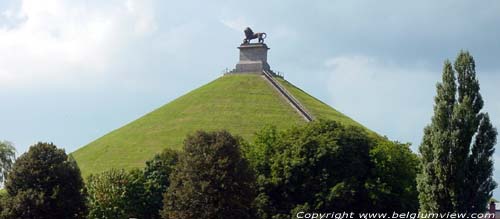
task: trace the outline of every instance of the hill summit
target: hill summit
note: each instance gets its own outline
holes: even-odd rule
[[[248,140],[252,140],[254,133],[267,125],[273,125],[279,128],[288,128],[294,125],[304,124],[314,119],[330,119],[349,125],[362,126],[356,122],[324,103],[308,94],[272,72],[267,61],[267,52],[269,48],[263,43],[256,44],[243,44],[239,47],[240,51],[240,60],[233,71],[172,101],[126,125],[111,132],[80,148],[72,154],[76,160],[84,176],[113,168],[123,168],[127,169],[145,166],[144,162],[166,148],[181,149],[185,136],[197,130],[218,130],[225,129]]]

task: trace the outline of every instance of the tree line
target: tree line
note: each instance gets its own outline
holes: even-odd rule
[[[442,82],[438,83],[433,116],[431,122],[424,130],[424,137],[417,156],[410,149],[410,144],[393,141],[357,127],[347,126],[334,121],[321,120],[283,130],[279,130],[272,126],[266,127],[256,133],[253,141],[248,142],[225,131],[199,131],[185,137],[183,151],[165,150],[146,162],[144,168],[131,170],[115,169],[91,175],[84,182],[77,164],[72,157],[51,143],[37,143],[15,161],[12,145],[7,142],[0,142],[1,177],[5,177],[5,192],[0,194],[0,218],[165,218],[251,218],[274,219],[289,218],[299,212],[417,212],[484,212],[496,184],[492,177],[493,163],[492,156],[497,134],[489,119],[488,114],[482,111],[483,101],[479,91],[479,83],[476,77],[474,61],[470,53],[461,51],[453,65],[447,60],[444,65]]]

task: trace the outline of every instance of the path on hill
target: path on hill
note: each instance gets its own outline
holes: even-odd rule
[[[279,82],[275,80],[271,73],[268,72],[264,70],[263,72],[263,76],[278,92],[304,119],[308,122],[311,122],[314,118],[305,108],[298,100],[293,97],[293,95],[288,92]]]

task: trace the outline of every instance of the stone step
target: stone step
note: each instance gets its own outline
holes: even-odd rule
[[[263,76],[278,92],[302,117],[308,122],[311,122],[314,118],[299,101],[282,86],[279,82],[274,79],[273,75],[269,72],[264,70],[263,72]]]

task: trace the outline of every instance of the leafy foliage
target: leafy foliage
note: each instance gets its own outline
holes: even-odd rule
[[[142,194],[144,194],[143,185],[144,181],[141,171],[137,170],[130,172],[123,170],[112,169],[97,175],[92,175],[88,177],[87,190],[88,190],[89,218],[101,218],[105,219],[139,217],[141,217],[144,209]]]
[[[443,69],[442,82],[437,85],[437,94],[435,98],[434,115],[430,124],[424,130],[424,137],[419,149],[422,156],[422,172],[418,178],[419,197],[422,211],[431,212],[483,212],[489,200],[496,185],[492,178],[493,162],[492,157],[496,140],[497,132],[490,122],[488,114],[481,111],[484,104],[479,89],[479,83],[476,77],[474,58],[467,52],[461,51],[454,64],[454,69],[450,62],[446,61]]]
[[[363,186],[369,173],[371,165],[369,158],[369,150],[371,146],[368,138],[361,134],[360,130],[346,129],[338,123],[332,122],[319,123],[315,122],[307,126],[294,128],[284,132],[278,133],[272,129],[258,133],[254,149],[249,149],[249,157],[258,173],[259,194],[256,203],[260,218],[275,218],[287,217],[294,212],[301,210],[333,211],[338,210],[346,211],[355,210],[368,203],[368,194]]]
[[[392,142],[384,140],[379,140],[374,148],[370,152],[371,159],[374,164],[373,175],[371,176],[367,185],[371,200],[372,208],[380,212],[417,212],[419,207],[418,202],[418,194],[416,186],[416,178],[418,171],[419,160],[416,154],[413,153],[409,147],[409,144],[402,144],[398,142]]]
[[[11,143],[7,141],[0,141],[0,183],[4,182],[6,178],[6,174],[12,167],[13,163],[15,159],[15,149]]]
[[[87,185],[88,193],[89,212],[89,217],[94,218],[150,218],[148,219],[160,218],[159,212],[163,206],[163,195],[169,184],[169,176],[178,160],[178,153],[171,150],[167,150],[157,155],[151,160],[146,162],[146,166],[143,170],[135,169],[131,171],[127,171],[123,169],[114,169],[97,174],[89,176]]]
[[[245,148],[246,156],[257,173],[258,195],[254,203],[260,218],[288,218],[296,212],[301,211],[316,211],[320,212],[343,211],[352,211],[356,212],[369,210],[388,211],[393,209],[404,210],[414,208],[417,202],[415,190],[416,156],[412,154],[407,145],[398,144],[382,139],[374,139],[360,128],[354,127],[347,127],[333,121],[310,122],[307,126],[296,127],[279,133],[274,127],[267,127],[259,132],[254,143]]]
[[[174,170],[175,166],[178,162],[179,156],[179,152],[169,149],[165,149],[162,153],[158,154],[152,159],[146,162],[146,166],[144,169],[144,176],[145,180],[144,184],[145,194],[144,193],[146,207],[147,211],[143,218],[148,218],[152,219],[156,218],[160,218],[159,213],[163,206],[163,195],[166,191],[170,184],[169,176]]]
[[[245,159],[241,156],[240,149],[240,139],[233,137],[227,131],[215,132],[205,132],[199,131],[185,140],[184,154],[180,158],[179,163],[170,178],[171,184],[165,195],[164,202],[164,208],[161,214],[163,218],[179,219],[188,218],[226,219],[241,218],[251,218],[251,204],[254,197],[254,176]]]
[[[51,143],[38,143],[30,147],[29,151],[19,157],[8,175],[5,185],[7,192],[7,200],[5,205],[2,210],[2,217],[11,218],[85,218],[86,212],[84,185],[77,164],[72,158],[67,156],[63,149],[59,149]]]

